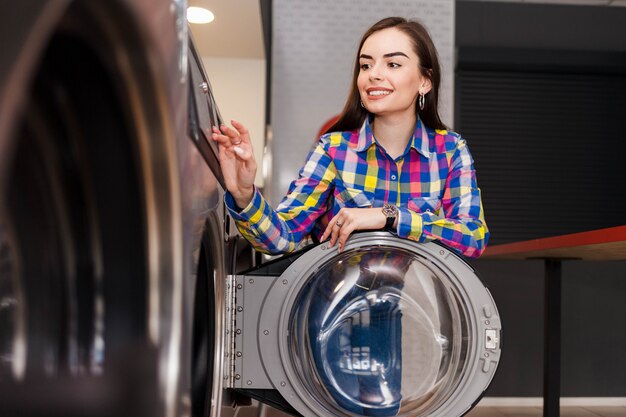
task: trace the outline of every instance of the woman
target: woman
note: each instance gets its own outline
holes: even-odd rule
[[[242,234],[259,250],[272,253],[292,252],[309,234],[322,240],[330,238],[330,246],[337,244],[343,249],[350,234],[358,230],[390,230],[400,237],[422,242],[437,240],[468,257],[479,257],[487,244],[488,234],[471,156],[465,142],[458,134],[447,131],[438,114],[438,95],[440,84],[440,68],[435,47],[426,29],[419,23],[392,16],[377,22],[363,35],[355,64],[351,91],[339,119],[319,141],[276,211],[272,209],[253,185],[256,167],[248,132],[242,124],[233,120],[232,127],[213,128],[213,139],[219,143],[221,163],[227,189],[226,202]]]

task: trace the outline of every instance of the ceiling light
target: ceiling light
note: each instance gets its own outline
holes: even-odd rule
[[[187,18],[188,22],[198,24],[205,24],[214,21],[214,14],[209,10],[205,8],[199,7],[187,7]]]

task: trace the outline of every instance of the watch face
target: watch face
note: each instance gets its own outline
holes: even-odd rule
[[[397,214],[397,210],[396,206],[388,204],[385,204],[382,209],[383,214],[388,217],[395,217]]]

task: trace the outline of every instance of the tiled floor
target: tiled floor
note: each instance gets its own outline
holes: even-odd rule
[[[467,414],[466,417],[542,417],[542,408],[538,407],[476,407]],[[561,407],[560,417],[626,417],[626,407]]]

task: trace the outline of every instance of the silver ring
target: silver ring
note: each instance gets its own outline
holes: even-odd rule
[[[233,145],[236,146],[241,144],[243,142],[240,140],[236,141],[238,142],[233,142]]]
[[[336,224],[338,227],[341,227],[343,223],[339,221],[337,221]]]

